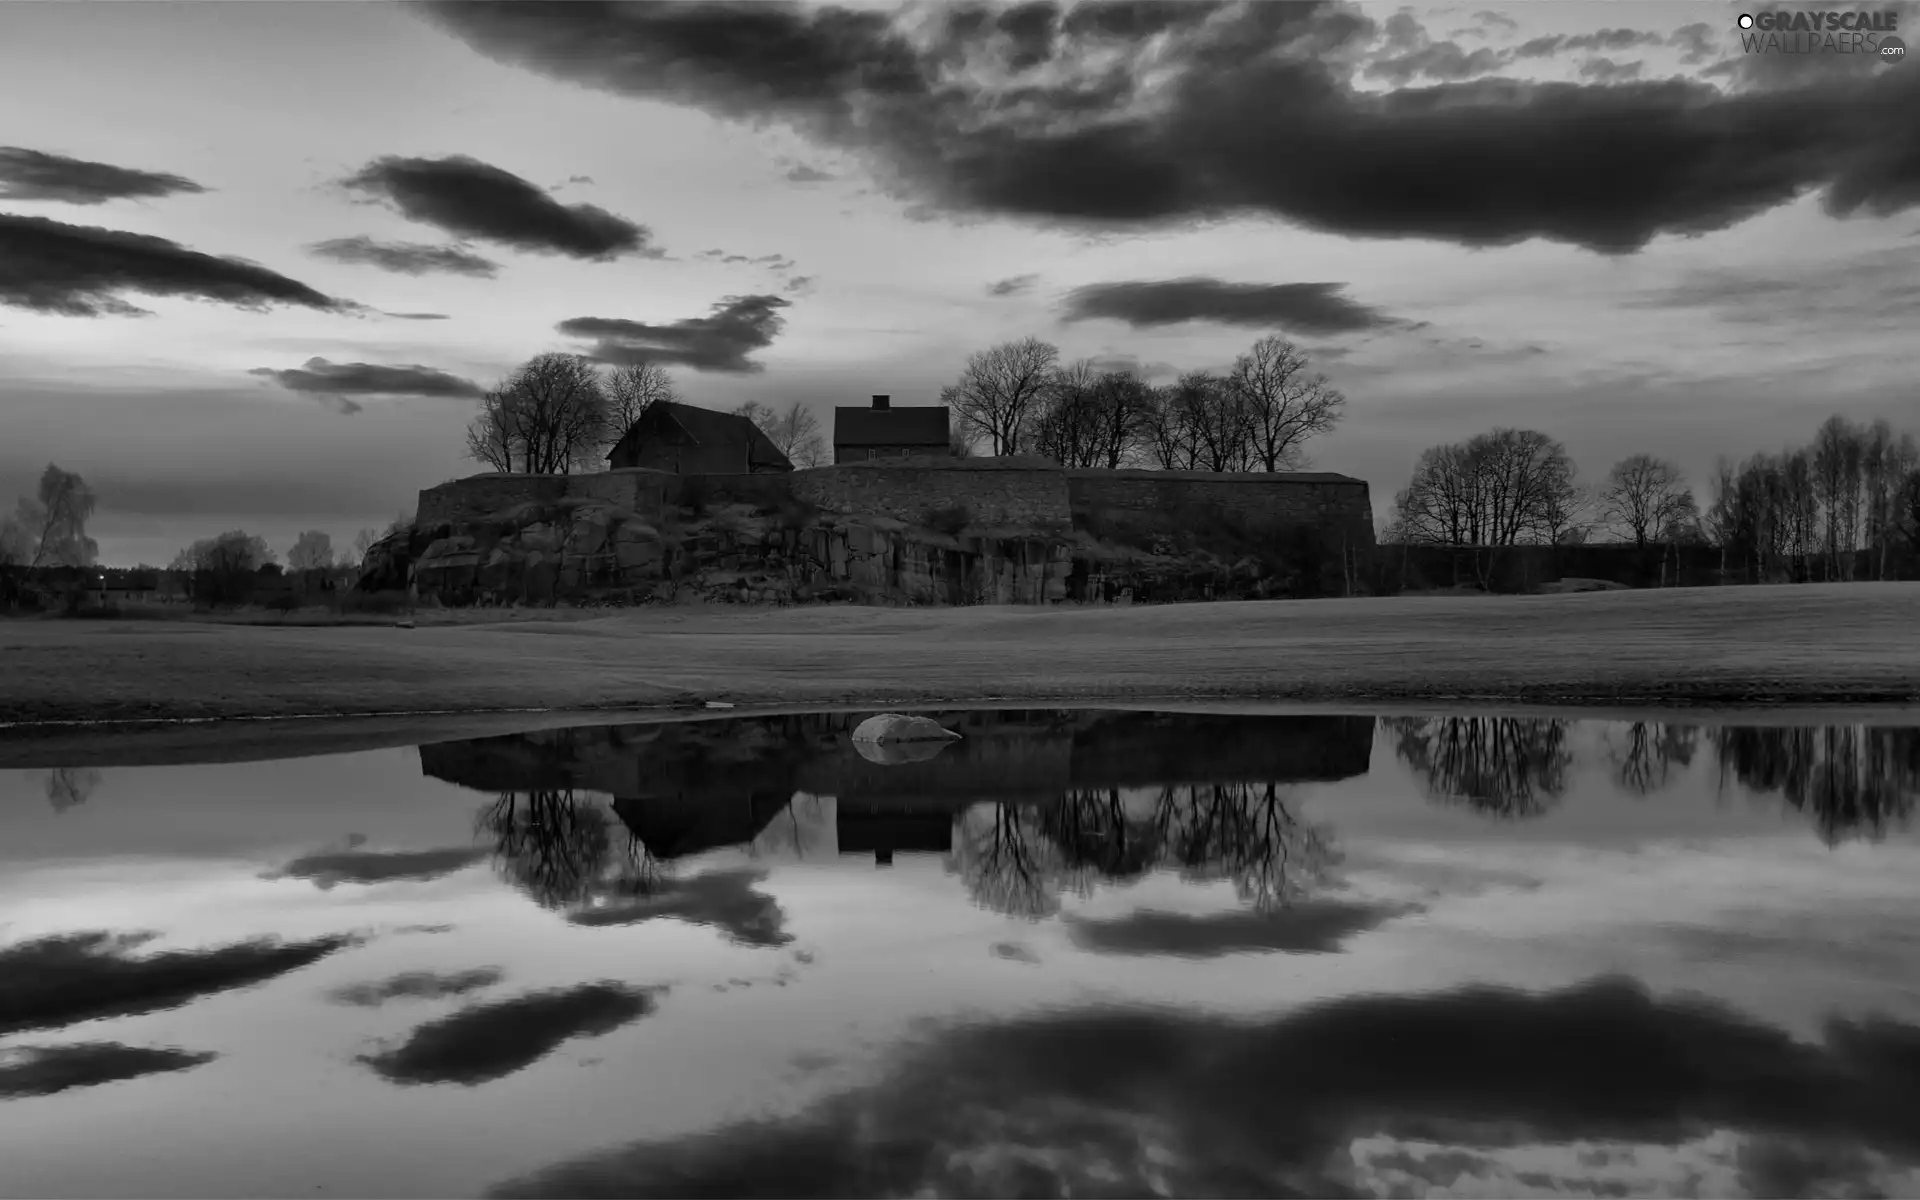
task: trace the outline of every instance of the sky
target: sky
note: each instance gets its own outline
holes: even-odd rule
[[[1860,53],[1746,54],[1730,4],[1669,2],[1420,6],[1195,1],[1017,5],[170,3],[0,5],[0,508],[54,462],[94,484],[102,562],[163,564],[191,540],[242,527],[284,553],[301,529],[321,528],[338,544],[412,509],[417,490],[479,470],[462,452],[477,394],[526,357],[551,350],[666,364],[690,403],[804,405],[933,403],[973,351],[1024,335],[1158,381],[1190,368],[1221,368],[1268,332],[1293,339],[1349,398],[1342,426],[1312,447],[1312,467],[1363,477],[1383,511],[1424,448],[1501,426],[1537,428],[1563,439],[1588,479],[1631,452],[1665,454],[1701,482],[1716,460],[1800,443],[1832,412],[1920,431],[1912,349],[1920,299],[1920,65]],[[1911,42],[1920,4],[1836,10],[1891,14]]]

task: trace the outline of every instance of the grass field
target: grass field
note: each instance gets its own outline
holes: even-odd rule
[[[714,699],[742,704],[897,704],[995,700],[1249,699],[1454,701],[1468,699],[1561,704],[1910,703],[1920,699],[1920,583],[1634,591],[1535,596],[1453,596],[1103,608],[871,609],[867,607],[640,609],[581,619],[420,624],[417,628],[44,620],[0,621],[0,722],[473,712],[506,709],[680,706]],[[9,740],[46,732],[13,728]]]

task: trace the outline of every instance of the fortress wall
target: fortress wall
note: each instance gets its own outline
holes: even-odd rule
[[[668,472],[644,468],[623,468],[610,471],[566,476],[566,495],[571,498],[599,500],[627,509],[646,519],[657,522],[670,502],[670,496],[677,500],[681,477]]]
[[[416,527],[430,527],[442,524],[472,522],[524,503],[557,501],[567,494],[569,480],[566,476],[489,473],[444,483],[420,492],[414,523]]]
[[[1212,473],[1138,470],[1065,470],[1031,459],[975,460],[925,459],[837,465],[780,474],[681,475],[641,468],[563,476],[487,473],[422,490],[415,524],[424,527],[477,520],[528,502],[554,502],[566,497],[598,499],[656,520],[666,505],[749,503],[769,507],[792,495],[826,510],[888,516],[912,524],[924,524],[932,511],[964,507],[975,527],[1064,532],[1074,521],[1101,514],[1124,514],[1143,523],[1179,521],[1181,513],[1202,507],[1237,515],[1252,532],[1284,533],[1306,525],[1357,550],[1373,546],[1373,519],[1367,483],[1329,473]]]
[[[1356,550],[1373,546],[1373,517],[1368,486],[1364,481],[1329,473],[1221,473],[1117,469],[1066,471],[1072,513],[1077,520],[1104,510],[1136,517],[1170,519],[1193,507],[1205,507],[1239,515],[1250,530],[1279,532],[1306,526],[1321,530],[1331,540],[1343,539]]]
[[[902,463],[859,463],[797,471],[790,477],[794,494],[824,509],[883,515],[914,523],[923,523],[929,511],[966,507],[975,526],[1064,531],[1071,524],[1066,473],[1056,466],[927,459]]]

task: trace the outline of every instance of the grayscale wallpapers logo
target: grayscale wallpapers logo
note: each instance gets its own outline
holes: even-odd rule
[[[1892,11],[1821,11],[1770,10],[1738,16],[1737,23],[1745,53],[1868,55],[1887,65],[1905,60],[1906,43],[1896,35],[1899,13]]]

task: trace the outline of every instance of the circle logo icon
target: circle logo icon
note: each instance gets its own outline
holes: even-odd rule
[[[1739,28],[1743,29],[1750,29],[1755,25],[1755,20],[1753,16],[1749,14],[1743,14],[1738,17],[1737,23]]]
[[[1906,46],[1902,40],[1893,36],[1882,38],[1879,44],[1879,57],[1883,63],[1890,63],[1902,61],[1906,55]]]

